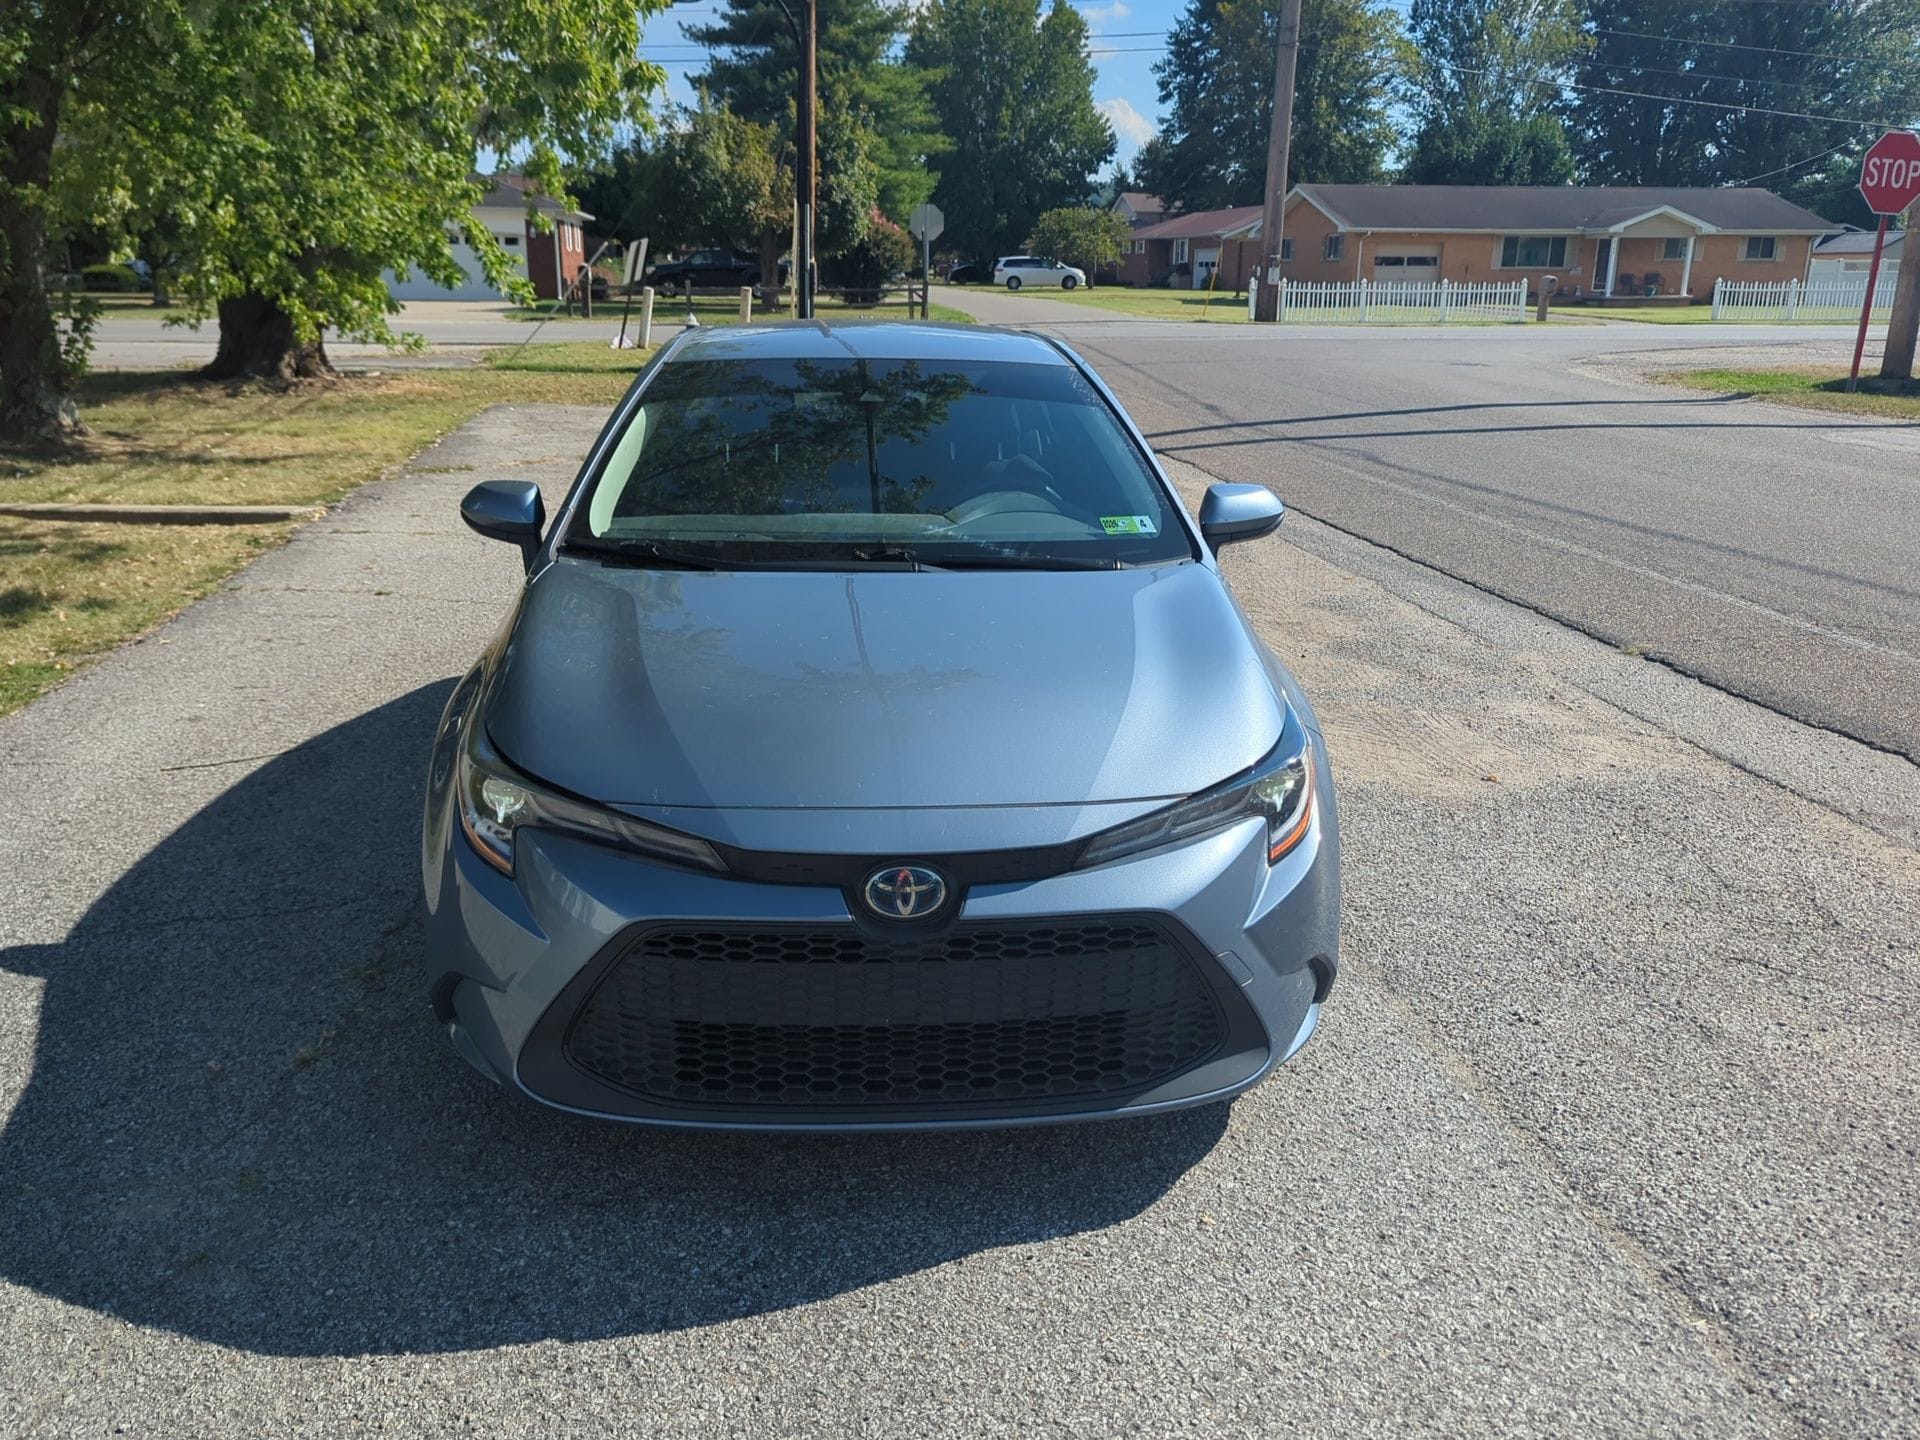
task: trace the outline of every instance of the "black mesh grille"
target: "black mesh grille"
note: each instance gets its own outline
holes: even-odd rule
[[[1166,1080],[1210,1058],[1225,1039],[1225,1022],[1208,984],[1169,935],[1151,922],[1052,922],[1017,928],[965,926],[936,939],[883,942],[854,929],[714,927],[658,929],[641,936],[615,961],[576,1015],[564,1042],[572,1062],[605,1083],[673,1103],[815,1106],[1030,1101],[1128,1091]]]

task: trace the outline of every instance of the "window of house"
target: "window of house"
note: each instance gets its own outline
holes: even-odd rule
[[[1685,260],[1687,251],[1687,240],[1683,237],[1671,237],[1663,239],[1660,254],[1660,260],[1677,262]]]
[[[1283,263],[1291,262],[1294,258],[1294,238],[1283,236],[1281,240],[1281,249],[1280,258]]]
[[[1328,234],[1323,241],[1323,261],[1338,261],[1343,257],[1344,249],[1344,234]]]
[[[1772,236],[1750,236],[1746,238],[1743,258],[1748,261],[1769,261],[1775,259],[1776,249],[1776,239]]]
[[[496,236],[502,246],[507,247],[517,247],[520,243],[520,237],[516,235],[503,235]]]
[[[1178,239],[1173,242],[1172,253],[1173,264],[1186,263],[1189,258],[1189,242],[1185,239]]]
[[[1143,255],[1147,253],[1147,242],[1144,240],[1135,240],[1133,243],[1133,253]]]
[[[1502,238],[1500,266],[1504,268],[1535,268],[1564,266],[1566,259],[1566,236],[1507,236]]]

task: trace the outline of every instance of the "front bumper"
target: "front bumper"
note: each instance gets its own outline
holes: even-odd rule
[[[707,1128],[812,1130],[911,1129],[1023,1124],[1152,1113],[1224,1099],[1254,1084],[1309,1037],[1336,972],[1338,933],[1337,820],[1323,754],[1315,747],[1321,773],[1313,832],[1275,867],[1265,863],[1263,824],[1257,820],[1178,846],[1091,869],[1009,884],[975,885],[966,895],[952,932],[1026,930],[1122,921],[1148,926],[1182,957],[1220,1016],[1219,1043],[1167,1073],[1129,1073],[1127,1083],[1041,1095],[983,1094],[982,1098],[808,1104],[789,1095],[761,1104],[730,1096],[717,1103],[615,1082],[570,1048],[570,1034],[588,999],[642,938],[663,928],[833,937],[860,934],[885,947],[885,932],[855,920],[840,888],[755,882],[681,870],[556,834],[522,832],[515,876],[504,876],[476,856],[453,821],[450,794],[431,798],[427,824],[427,944],[434,1006],[463,1056],[498,1082],[548,1106],[610,1119]],[[876,1000],[865,990],[842,1028],[927,1018],[859,1011],[900,1006],[899,991]]]

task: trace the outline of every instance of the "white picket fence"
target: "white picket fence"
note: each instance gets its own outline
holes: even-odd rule
[[[1858,318],[1866,292],[1866,276],[1815,281],[1758,282],[1718,280],[1712,293],[1712,319],[1753,319],[1841,321]],[[1873,306],[1877,312],[1892,306],[1896,284],[1883,272],[1878,278]]]
[[[1279,320],[1294,319],[1311,323],[1444,323],[1450,320],[1499,321],[1525,321],[1527,314],[1527,287],[1525,281],[1478,283],[1431,282],[1423,283],[1357,281],[1348,283],[1295,282],[1279,281]],[[1249,318],[1256,313],[1257,280],[1249,283]]]

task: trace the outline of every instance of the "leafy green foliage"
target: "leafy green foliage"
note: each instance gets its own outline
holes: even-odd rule
[[[1032,253],[1057,258],[1086,270],[1091,281],[1096,271],[1114,265],[1131,235],[1131,227],[1124,217],[1110,210],[1088,206],[1057,207],[1040,215],[1024,245]]]
[[[1155,65],[1161,103],[1167,107],[1162,144],[1145,147],[1135,161],[1136,179],[1176,209],[1189,211],[1259,203],[1264,191],[1280,0],[1192,0],[1170,34],[1168,54]],[[1304,0],[1287,182],[1378,182],[1396,136],[1389,114],[1398,30],[1394,12],[1377,0]]]
[[[1084,200],[1093,188],[1093,177],[1116,151],[1112,129],[1092,104],[1093,69],[1084,54],[1088,31],[1081,14],[1060,0],[1042,17],[1038,0],[933,0],[917,14],[907,45],[907,60],[928,72],[934,109],[954,148],[944,159],[934,197],[947,216],[943,245],[983,262],[1020,246],[1044,211]]]
[[[1406,100],[1418,121],[1413,146],[1400,178],[1408,183],[1541,185],[1571,182],[1575,169],[1563,123],[1553,109],[1560,90],[1548,81],[1575,73],[1571,65],[1587,46],[1575,0],[1414,0],[1407,19],[1411,44],[1406,63]]]
[[[1810,206],[1830,220],[1863,224],[1869,219],[1847,176],[1857,179],[1861,152],[1887,127],[1909,124],[1920,114],[1920,0],[1835,0],[1826,4],[1756,4],[1725,0],[1585,0],[1592,51],[1576,78],[1590,89],[1570,97],[1570,127],[1583,180],[1592,183],[1664,185],[1759,184]],[[1664,103],[1603,90],[1630,91],[1703,103]],[[1810,120],[1762,110],[1831,118]]]
[[[913,243],[905,230],[883,217],[878,217],[868,226],[864,235],[837,255],[826,272],[830,285],[841,292],[850,303],[877,304],[883,289],[908,270],[915,258]]]
[[[945,146],[926,95],[926,76],[893,56],[900,29],[897,13],[881,0],[817,0],[816,33],[820,204],[835,203],[827,192],[849,166],[866,166],[871,173],[848,183],[845,205],[863,216],[871,206],[858,207],[853,193],[872,187],[874,200],[889,215],[903,216],[928,197],[933,183],[928,164]],[[688,37],[716,51],[707,69],[695,80],[744,118],[773,127],[781,139],[783,164],[793,165],[797,58],[793,34],[779,7],[764,0],[730,0],[714,24],[688,27]],[[858,224],[832,231],[846,243],[857,236]]]

